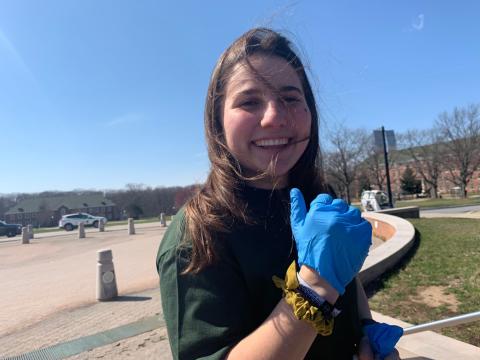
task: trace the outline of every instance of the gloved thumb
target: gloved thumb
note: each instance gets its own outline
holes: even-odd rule
[[[290,191],[291,209],[290,220],[292,229],[295,233],[297,229],[303,225],[307,213],[305,201],[301,192],[298,188],[292,188]]]

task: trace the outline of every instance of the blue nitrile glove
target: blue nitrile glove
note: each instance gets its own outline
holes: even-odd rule
[[[323,277],[342,295],[345,291],[345,287],[359,271],[368,253],[372,240],[372,229],[370,223],[361,218],[359,210],[353,207],[349,207],[343,200],[337,199],[333,200],[329,194],[320,194],[312,202],[308,214],[302,192],[294,187],[290,192],[291,204],[291,225],[297,248],[299,265],[307,265],[315,270]]]
[[[377,355],[379,355],[382,360],[391,353],[392,353],[394,349],[396,344],[400,338],[403,334],[403,329],[400,327],[395,325],[391,325],[384,323],[373,323],[363,327],[363,331],[367,336],[369,340],[370,345],[373,351]]]

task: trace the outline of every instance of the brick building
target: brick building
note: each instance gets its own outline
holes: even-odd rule
[[[87,195],[71,195],[33,198],[20,201],[5,213],[5,220],[9,223],[16,223],[24,225],[31,224],[34,226],[56,226],[62,215],[79,212],[83,212],[98,216],[103,216],[110,220],[117,220],[120,216],[118,208],[112,201],[107,199],[100,194],[91,194]]]
[[[424,182],[420,174],[416,170],[416,165],[413,159],[404,151],[401,151],[395,154],[395,159],[389,165],[390,169],[389,169],[392,192],[398,197],[402,193],[401,186],[401,179],[407,166],[414,170],[417,179],[421,181],[422,185],[422,191],[427,192],[429,191],[429,184]],[[438,183],[438,190],[440,195],[460,195],[460,189],[455,184],[448,180],[450,178],[450,174],[448,170],[443,170],[440,175]],[[480,169],[478,169],[473,175],[467,187],[467,193],[472,194],[480,194]],[[386,181],[385,179],[383,189],[386,190]]]

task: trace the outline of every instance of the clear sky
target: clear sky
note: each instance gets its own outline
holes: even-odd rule
[[[442,1],[269,1],[247,0],[238,1],[84,0],[0,0],[0,193],[82,189],[121,189],[128,183],[141,183],[151,186],[185,185],[203,181],[209,171],[203,132],[203,106],[210,73],[219,55],[233,40],[251,27],[266,26],[282,31],[296,43],[310,68],[323,124],[343,122],[352,128],[374,129],[382,126],[400,132],[413,128],[429,128],[440,112],[480,101],[480,1]]]

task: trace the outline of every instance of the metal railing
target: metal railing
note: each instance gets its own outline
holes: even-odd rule
[[[404,335],[408,335],[424,331],[440,329],[446,327],[454,326],[468,323],[480,320],[480,311],[476,311],[478,312],[474,312],[462,315],[440,320],[427,323],[404,328]]]

